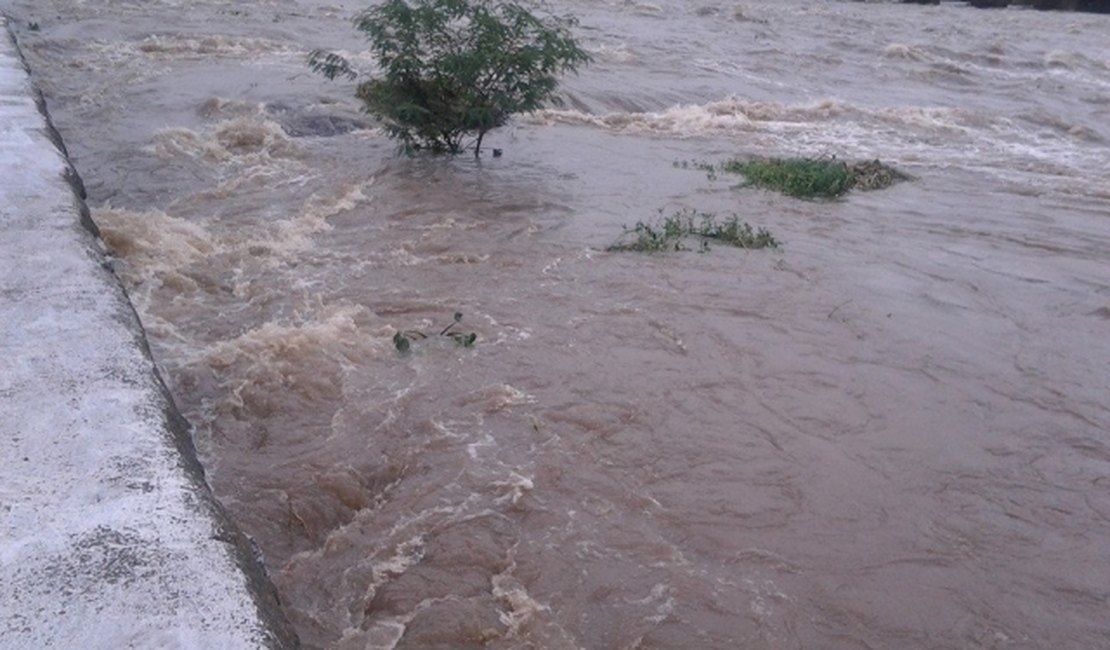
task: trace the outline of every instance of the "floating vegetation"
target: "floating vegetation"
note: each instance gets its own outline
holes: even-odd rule
[[[651,223],[641,221],[630,227],[626,226],[619,241],[608,247],[606,251],[631,252],[697,251],[708,252],[711,242],[718,244],[747,249],[777,248],[779,243],[768,230],[762,228],[754,229],[750,224],[743,222],[735,215],[721,221],[714,214],[687,209]],[[687,243],[692,240],[697,242],[694,248],[687,247]]]
[[[455,312],[453,321],[440,331],[437,336],[452,339],[457,346],[468,348],[473,347],[477,340],[477,333],[472,332],[468,333],[454,332],[449,331],[462,320],[463,316],[462,312]],[[413,341],[429,339],[429,334],[416,330],[400,330],[394,334],[393,339],[394,346],[398,353],[405,354],[411,352]]]
[[[911,177],[877,160],[850,163],[831,157],[818,158],[756,159],[752,160],[734,159],[718,165],[699,163],[694,167],[706,171],[713,180],[720,173],[740,174],[745,177],[748,185],[777,191],[796,198],[833,198],[841,196],[851,190],[869,191],[883,189]]]

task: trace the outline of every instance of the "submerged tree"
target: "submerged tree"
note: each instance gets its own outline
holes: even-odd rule
[[[495,0],[389,0],[361,12],[354,19],[355,27],[366,35],[381,72],[357,86],[356,93],[367,111],[382,120],[389,135],[410,148],[457,154],[467,148],[464,139],[472,136],[475,155],[479,155],[483,136],[492,129],[504,125],[513,114],[535,111],[548,103],[557,104],[558,76],[590,61],[571,34],[573,17],[537,16],[516,2]],[[309,55],[309,67],[331,79],[342,75],[354,80],[358,75],[346,59],[333,53],[316,50]]]

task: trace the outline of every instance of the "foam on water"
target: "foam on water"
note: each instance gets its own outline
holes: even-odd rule
[[[211,163],[224,164],[235,162],[242,164],[259,164],[280,159],[296,158],[297,151],[278,124],[269,120],[260,120],[254,116],[237,118],[219,123],[203,132],[182,128],[166,129],[156,133],[150,149],[158,157],[167,160],[182,156],[200,159]]]
[[[103,240],[113,256],[127,261],[121,272],[134,284],[138,284],[150,277],[168,276],[223,250],[219,242],[201,226],[195,223],[173,217],[160,210],[140,213],[107,207],[96,209],[93,216],[101,230]],[[165,278],[163,282],[181,282],[181,277]],[[186,288],[182,285],[174,288],[180,290]]]
[[[187,36],[175,34],[152,34],[136,41],[94,42],[91,48],[112,60],[130,60],[137,56],[145,56],[157,60],[208,59],[215,57],[244,58],[254,56],[289,52],[288,45],[267,39],[231,36],[224,34],[210,34],[202,36]]]
[[[988,170],[1004,178],[1037,182],[1027,171],[1041,173],[1049,171],[1041,162],[1051,161],[1053,173],[1088,177],[1108,160],[1105,148],[1086,146],[1102,142],[1102,136],[1087,126],[1065,123],[1055,116],[1036,117],[1035,122],[1058,127],[1049,132],[1031,129],[1017,120],[998,117],[968,109],[939,106],[868,107],[831,99],[798,105],[755,101],[734,97],[705,104],[676,106],[661,112],[615,113],[596,115],[576,110],[548,109],[539,112],[531,119],[540,124],[563,124],[584,125],[622,134],[691,138],[726,137],[762,151],[782,151],[794,155],[854,155],[862,157],[881,157],[890,161],[918,161],[945,158],[951,162]]]

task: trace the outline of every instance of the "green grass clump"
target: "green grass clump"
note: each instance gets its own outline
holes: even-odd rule
[[[831,159],[772,159],[763,161],[745,161],[735,160],[724,163],[721,167],[722,171],[744,175],[750,185],[779,191],[789,196],[804,198],[831,198],[843,195],[853,187],[853,175],[845,163]]]
[[[713,170],[744,175],[749,185],[778,191],[789,196],[800,198],[836,198],[855,188],[864,191],[884,188],[910,177],[877,160],[859,162],[850,164],[833,158],[791,158],[787,159],[747,160],[734,159],[720,165]]]
[[[607,251],[655,252],[697,250],[702,253],[708,251],[710,242],[747,249],[777,248],[779,243],[768,230],[762,228],[754,229],[750,224],[741,221],[734,215],[720,222],[714,214],[685,210],[653,223],[638,222],[632,227],[625,227],[620,241],[608,247]],[[693,250],[685,244],[692,239],[697,241],[697,247]]]

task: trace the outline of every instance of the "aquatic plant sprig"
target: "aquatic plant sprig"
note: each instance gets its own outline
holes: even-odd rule
[[[475,345],[478,335],[474,332],[465,333],[449,331],[462,320],[463,316],[462,312],[454,312],[453,321],[440,331],[437,336],[452,339],[458,347],[470,348]],[[430,338],[427,334],[418,330],[409,329],[407,330],[400,330],[395,333],[392,340],[397,353],[404,354],[411,352],[413,342]]]
[[[607,251],[622,252],[655,252],[696,250],[700,252],[708,252],[711,242],[734,247],[748,249],[777,248],[780,244],[769,230],[761,227],[757,229],[735,215],[719,221],[716,214],[687,209],[653,222],[638,221],[632,228],[625,226],[620,240],[606,248]],[[692,239],[698,241],[695,249],[687,248],[686,242]]]

